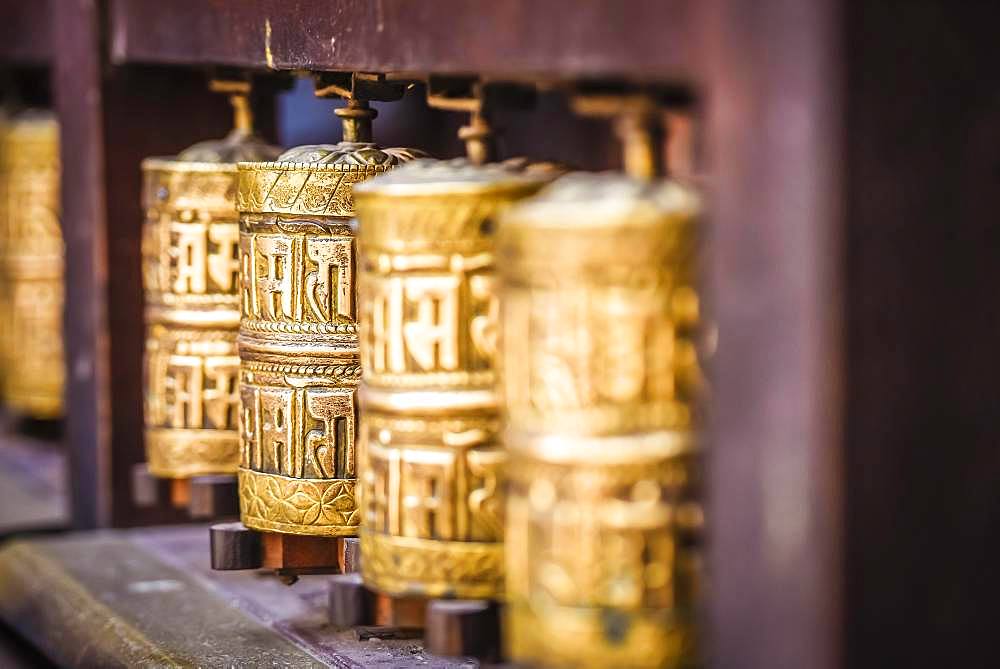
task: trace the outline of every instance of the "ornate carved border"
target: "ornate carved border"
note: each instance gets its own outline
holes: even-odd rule
[[[389,595],[418,595],[430,597],[484,598],[502,599],[504,595],[504,548],[502,543],[445,541],[393,536],[363,530],[361,534],[362,574],[366,584]]]
[[[238,472],[241,519],[246,526],[253,529],[314,536],[357,536],[360,518],[355,495],[355,479],[299,479],[240,468]]]

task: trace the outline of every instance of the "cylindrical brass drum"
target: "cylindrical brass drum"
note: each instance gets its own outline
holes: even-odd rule
[[[3,154],[8,150],[5,138],[8,130],[9,116],[8,111],[0,106],[0,314],[10,314],[10,284],[6,268],[6,257],[9,233],[8,216],[8,166]],[[3,317],[0,321],[0,403],[5,398],[5,378],[7,373],[8,353],[10,346],[9,319]]]
[[[235,473],[239,460],[238,416],[239,412],[237,336],[239,321],[239,230],[236,206],[237,162],[245,160],[271,160],[281,152],[248,132],[236,130],[227,139],[198,143],[175,157],[146,159],[143,163],[145,223],[143,229],[143,270],[146,307],[145,438],[149,472],[158,477],[179,478],[215,473]]]
[[[355,191],[359,220],[363,384],[361,396],[362,575],[367,585],[390,595],[502,599],[503,579],[501,468],[506,455],[496,440],[498,424],[494,371],[497,305],[494,284],[493,221],[515,201],[535,193],[549,179],[500,165],[476,166],[464,160],[415,162],[360,187]]]
[[[242,302],[239,340],[241,412],[241,462],[239,472],[240,515],[245,526],[259,530],[334,537],[356,535],[360,517],[355,498],[355,469],[356,392],[361,372],[358,349],[352,189],[355,184],[382,173],[417,155],[408,149],[381,149],[370,143],[343,143],[332,146],[305,146],[290,150],[273,162],[239,164],[240,243]]]
[[[0,149],[0,170],[4,184],[5,233],[3,263],[5,315],[4,338],[4,398],[13,410],[25,416],[42,419],[59,418],[63,412],[64,366],[63,350],[64,247],[59,218],[59,125],[50,113],[28,111],[9,120]]]
[[[644,183],[615,175],[573,175],[558,180],[535,198],[513,208],[499,225],[498,248],[504,441],[509,450],[506,545],[507,549],[508,648],[513,661],[549,667],[667,667],[680,665],[691,652],[694,593],[699,568],[696,535],[701,511],[692,498],[695,484],[696,394],[700,377],[694,341],[699,302],[693,287],[698,198],[676,183]]]

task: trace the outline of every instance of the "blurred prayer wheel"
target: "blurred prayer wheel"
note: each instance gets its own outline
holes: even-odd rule
[[[462,159],[450,161],[417,161],[355,189],[359,221],[362,376],[361,404],[362,572],[366,585],[389,595],[501,599],[503,595],[503,541],[501,470],[505,455],[497,440],[498,422],[494,372],[497,305],[494,283],[493,221],[514,202],[537,192],[551,177],[497,164],[478,166]]]
[[[8,128],[9,121],[7,109],[0,107],[0,313],[9,314],[10,310],[9,303],[9,280],[6,273],[6,252],[9,232],[8,219],[8,170],[3,155],[7,150],[5,139]],[[9,319],[0,319],[0,403],[5,397],[5,380],[8,362],[7,358],[10,345]]]
[[[694,594],[698,578],[700,507],[695,503],[697,425],[695,397],[701,384],[695,342],[699,300],[694,290],[698,198],[678,183],[636,180],[625,176],[573,174],[556,181],[536,197],[512,208],[501,220],[498,231],[497,260],[501,306],[501,365],[505,443],[509,451],[506,545],[507,555],[507,642],[511,661],[549,667],[673,667],[689,661],[693,646]]]
[[[143,229],[143,268],[146,309],[145,439],[149,472],[157,477],[180,479],[204,474],[235,473],[239,462],[239,412],[237,335],[240,315],[238,214],[236,209],[237,163],[244,160],[271,160],[281,152],[253,134],[245,82],[212,82],[236,84],[232,100],[236,114],[235,129],[224,139],[197,143],[174,157],[143,160],[145,223]]]
[[[63,415],[64,368],[63,348],[64,248],[59,216],[59,129],[56,119],[47,112],[27,111],[7,121],[0,148],[0,181],[3,185],[3,297],[4,313],[9,315],[3,328],[4,398],[13,411],[31,418],[53,419]]]
[[[339,537],[356,535],[360,518],[355,497],[356,392],[360,376],[355,289],[355,249],[352,190],[355,184],[383,173],[421,153],[408,149],[383,149],[370,142],[370,118],[376,114],[363,101],[353,100],[337,111],[344,121],[346,141],[335,145],[304,146],[288,150],[274,162],[241,163],[239,167],[240,252],[243,290],[239,340],[241,410],[241,458],[239,477],[241,520],[249,528],[290,534]]]

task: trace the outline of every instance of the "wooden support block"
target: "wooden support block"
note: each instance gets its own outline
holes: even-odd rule
[[[356,550],[351,551],[351,558],[347,554],[348,543],[344,538],[307,536],[254,531],[237,522],[212,525],[210,532],[213,569],[224,570],[255,569],[272,569],[282,581],[289,585],[297,581],[300,575],[311,574],[342,574],[345,566],[357,564]]]
[[[364,587],[360,574],[356,573],[347,573],[331,577],[329,591],[329,618],[332,625],[339,628],[347,628],[363,626],[370,626],[374,624],[375,596],[371,591]]]
[[[139,507],[149,507],[156,506],[159,499],[159,480],[151,475],[149,471],[146,463],[138,463],[132,467],[132,494],[134,504]]]
[[[186,478],[175,478],[169,480],[170,498],[170,502],[173,507],[177,509],[187,509],[190,505],[190,479]]]
[[[426,600],[422,598],[397,598],[377,593],[365,587],[360,574],[361,552],[359,538],[344,538],[339,554],[342,574],[333,577],[330,582],[329,599],[329,613],[331,624],[340,628],[355,628],[360,641],[372,638],[387,639],[415,639],[421,636]]]
[[[426,651],[436,655],[459,657],[468,656],[487,661],[500,661],[500,622],[499,607],[497,603],[489,600],[432,600],[427,604],[424,644]]]
[[[375,624],[384,627],[399,628],[422,629],[424,625],[427,599],[419,597],[393,597],[379,593],[375,593]]]
[[[188,508],[192,518],[199,519],[209,519],[237,517],[239,513],[238,486],[236,477],[232,475],[204,475],[190,478],[189,506]]]
[[[214,524],[210,529],[211,561],[212,568],[216,570],[232,570],[259,569],[263,563],[263,555],[261,533],[246,528],[241,522]]]
[[[263,568],[301,573],[322,573],[335,574],[342,572],[344,539],[336,537],[323,537],[287,534],[272,532],[262,532],[263,548]]]
[[[344,538],[343,556],[342,571],[345,574],[360,572],[360,562],[361,558],[360,547],[360,541],[357,537]]]

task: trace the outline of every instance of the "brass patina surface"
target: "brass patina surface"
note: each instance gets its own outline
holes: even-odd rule
[[[239,358],[235,347],[239,321],[239,227],[236,207],[237,161],[274,159],[281,151],[239,127],[224,139],[198,143],[172,158],[150,158],[143,162],[145,223],[143,229],[143,272],[146,308],[145,379],[145,440],[149,471],[157,477],[180,478],[213,473],[235,473],[239,462],[238,393]]]
[[[670,667],[685,664],[693,646],[694,591],[698,581],[700,509],[695,502],[698,389],[701,384],[695,340],[699,301],[693,288],[698,200],[690,190],[675,183],[638,181],[621,175],[572,175],[559,179],[536,197],[512,208],[499,224],[498,247],[504,440],[509,452],[506,536],[508,649],[513,662],[550,667]]]
[[[360,519],[355,496],[355,437],[357,416],[356,393],[361,372],[358,350],[352,186],[386,171],[420,154],[409,149],[382,149],[368,142],[345,142],[335,145],[305,146],[289,150],[276,161],[239,164],[240,251],[243,293],[239,340],[241,411],[240,505],[242,522],[254,529],[306,535],[355,536]]]
[[[494,367],[497,309],[495,277],[493,221],[514,202],[537,192],[549,178],[502,165],[476,166],[464,160],[416,161],[356,189],[359,224],[362,375],[361,407],[362,571],[366,584],[387,594],[501,599],[503,594],[503,575],[501,469],[506,454],[497,442],[498,423]]]
[[[59,418],[63,412],[64,369],[62,320],[64,293],[64,247],[59,218],[59,126],[53,115],[29,110],[9,120],[0,142],[0,178],[3,215],[2,298],[6,323],[3,328],[4,396],[10,408],[23,415],[43,419]]]

